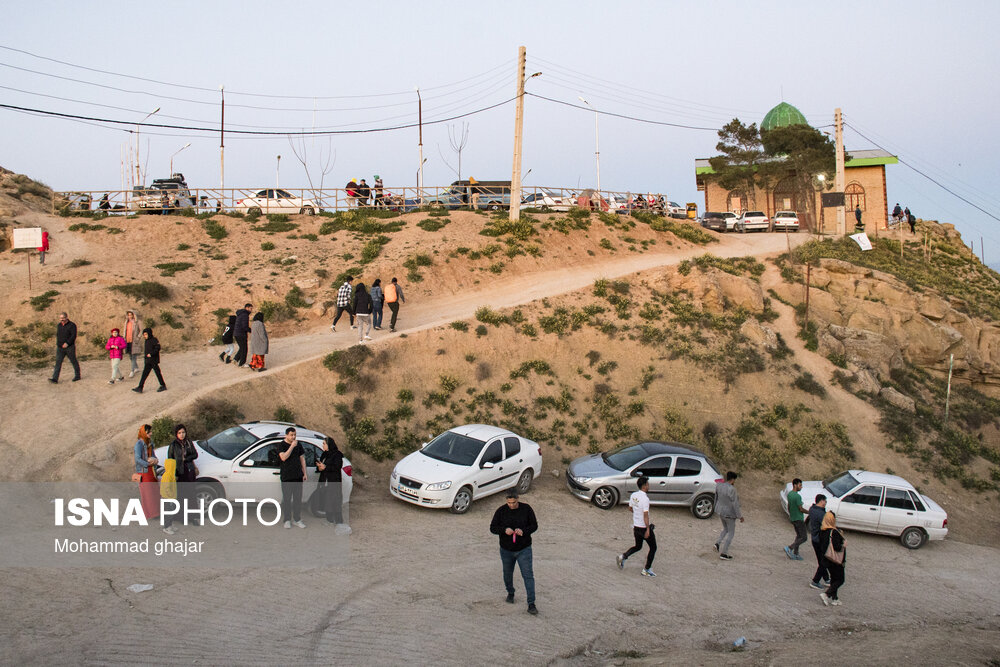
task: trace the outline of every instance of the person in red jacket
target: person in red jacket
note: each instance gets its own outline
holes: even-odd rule
[[[44,266],[45,260],[45,256],[49,249],[49,233],[46,231],[42,231],[42,245],[36,249],[39,251],[40,264]]]

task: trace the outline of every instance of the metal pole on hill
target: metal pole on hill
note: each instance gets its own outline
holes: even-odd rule
[[[949,369],[946,396],[946,406],[944,420],[945,424],[947,424],[949,414],[950,400],[951,385],[953,366],[954,354],[951,354],[949,361]]]
[[[516,103],[513,160],[509,214],[509,219],[513,221],[519,220],[520,214],[521,186],[522,136],[525,74],[526,50],[525,46],[520,46],[519,51],[516,78]]]
[[[225,199],[224,190],[224,86],[220,85],[221,105],[220,136],[220,191],[220,198]]]
[[[845,157],[843,141],[843,125],[842,112],[840,108],[835,108],[835,115],[836,166],[835,177],[835,191],[840,193],[842,197],[845,190]],[[846,219],[845,206],[841,198],[841,204],[836,207],[837,235],[841,237],[846,235]]]
[[[422,99],[420,94],[419,87],[416,87],[416,92],[418,96],[418,158],[419,162],[418,179],[418,198],[420,198],[422,204],[424,180],[423,179],[423,165],[425,161],[422,154]]]

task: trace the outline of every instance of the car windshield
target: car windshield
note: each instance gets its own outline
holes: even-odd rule
[[[234,426],[219,433],[204,441],[199,442],[200,446],[210,454],[221,459],[231,460],[240,453],[257,441],[257,438],[245,429],[239,426]]]
[[[859,484],[858,480],[851,475],[849,471],[842,474],[823,481],[823,486],[830,491],[833,496],[839,498],[854,488]]]
[[[749,211],[744,214],[745,217],[764,217],[764,213],[757,211]]]
[[[633,466],[648,457],[649,455],[641,445],[633,445],[620,448],[611,452],[602,454],[603,461],[616,470],[623,471]]]
[[[485,445],[483,441],[468,437],[451,431],[447,431],[433,439],[421,452],[428,457],[445,462],[463,466],[469,466],[473,464]]]

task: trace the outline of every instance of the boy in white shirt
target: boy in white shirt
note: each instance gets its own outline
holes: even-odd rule
[[[617,556],[618,567],[623,570],[626,559],[641,550],[644,540],[649,547],[644,569],[640,572],[643,576],[656,577],[655,573],[650,569],[656,552],[656,542],[653,530],[654,526],[650,521],[649,513],[650,503],[647,493],[649,485],[649,477],[641,476],[637,482],[638,490],[630,496],[629,505],[633,514],[633,533],[635,540],[635,545],[623,554]]]

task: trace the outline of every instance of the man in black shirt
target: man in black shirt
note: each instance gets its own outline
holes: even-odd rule
[[[292,524],[300,528],[307,527],[301,520],[302,488],[307,478],[305,456],[302,446],[297,443],[295,427],[287,427],[283,443],[279,444],[280,472],[282,495],[282,514],[285,519],[284,524],[285,529],[291,528]]]
[[[537,530],[537,522],[532,508],[527,503],[520,503],[516,489],[512,489],[507,492],[507,504],[497,509],[493,517],[490,528],[491,533],[499,536],[500,551],[503,570],[503,580],[507,593],[506,602],[514,603],[513,570],[516,562],[519,566],[524,583],[528,606],[527,611],[533,615],[538,613],[535,604],[535,595],[531,543],[531,534]]]
[[[236,319],[233,331],[233,336],[238,348],[237,353],[234,359],[238,367],[244,367],[247,357],[247,341],[250,328],[250,316],[253,310],[252,303],[246,303],[244,308],[235,311]]]
[[[64,357],[68,357],[75,371],[74,382],[81,380],[80,369],[75,352],[75,342],[77,335],[77,329],[76,324],[69,320],[67,312],[61,312],[56,334],[57,342],[56,363],[50,382],[57,383],[58,381]]]
[[[807,520],[811,536],[811,542],[818,562],[818,566],[810,585],[819,590],[823,590],[824,586],[820,583],[820,579],[828,583],[829,581],[829,573],[824,564],[824,555],[819,546],[819,536],[823,519],[826,513],[826,509],[827,500],[825,494],[817,494],[815,498],[815,504],[810,507],[808,514]]]

